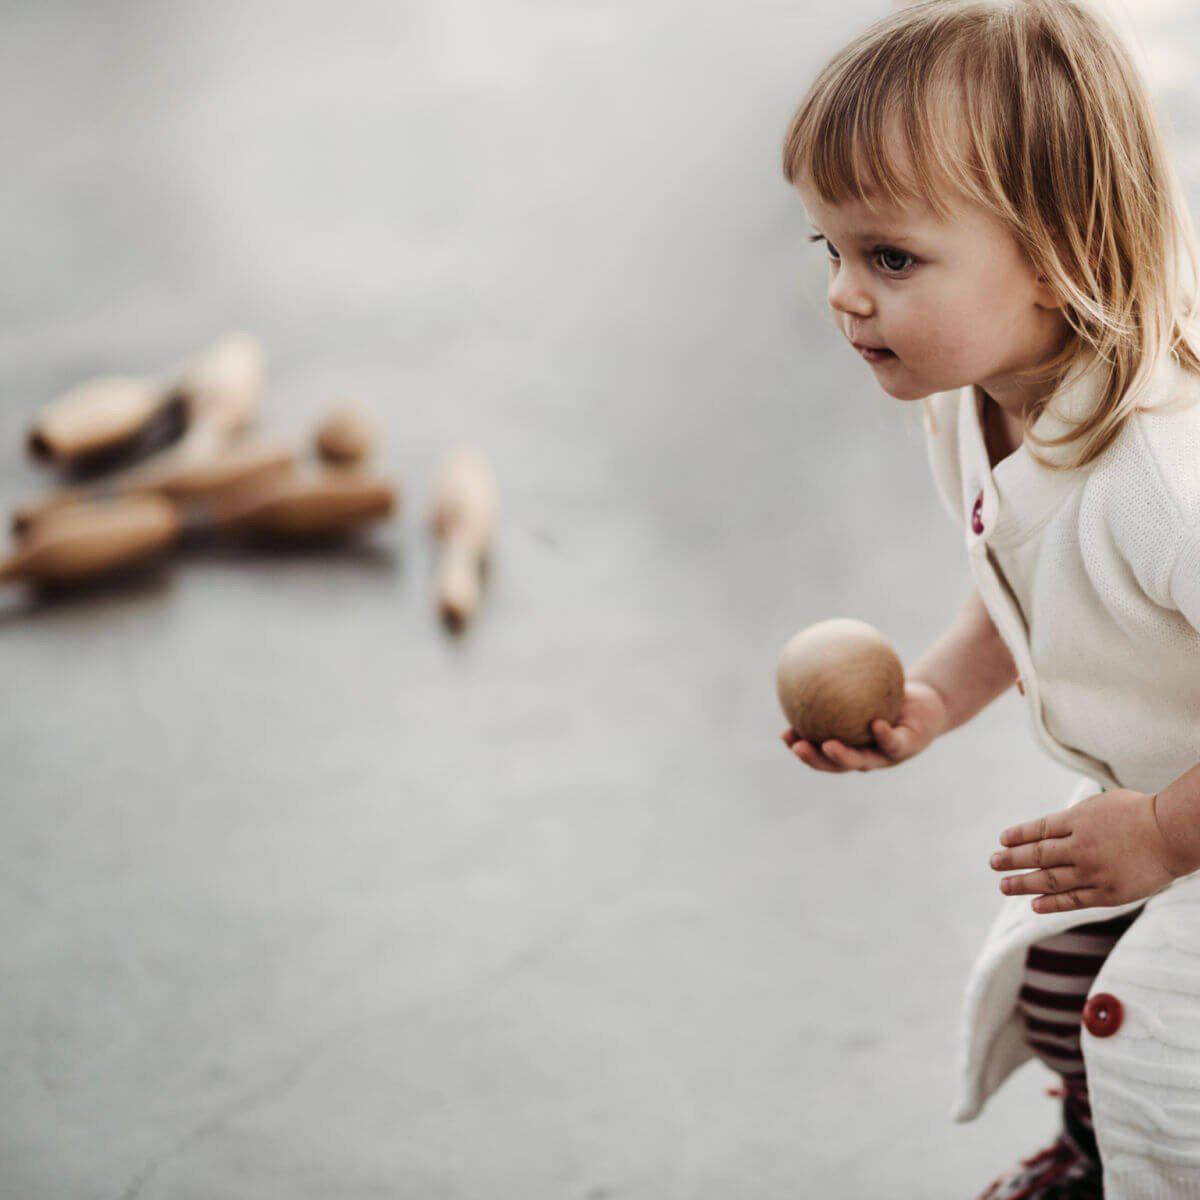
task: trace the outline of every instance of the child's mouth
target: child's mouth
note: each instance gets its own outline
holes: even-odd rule
[[[894,353],[887,349],[875,349],[864,347],[856,347],[861,355],[869,362],[880,362],[896,357]]]

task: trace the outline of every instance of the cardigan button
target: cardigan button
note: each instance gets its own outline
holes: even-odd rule
[[[984,530],[981,514],[984,500],[984,495],[981,489],[975,501],[972,513],[972,529],[976,535],[982,534]]]
[[[1108,993],[1097,993],[1089,998],[1083,1011],[1083,1022],[1090,1033],[1097,1037],[1107,1037],[1117,1033],[1123,1021],[1123,1007],[1118,998]]]

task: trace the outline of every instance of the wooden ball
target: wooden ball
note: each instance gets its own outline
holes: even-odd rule
[[[317,428],[315,443],[318,455],[323,461],[333,464],[355,464],[364,460],[371,452],[377,437],[377,424],[365,410],[357,406],[344,404],[328,412]]]
[[[796,634],[783,648],[778,661],[776,680],[780,704],[792,730],[818,747],[827,739],[836,739],[849,746],[862,747],[875,741],[870,722],[882,718],[893,725],[900,717],[904,693],[904,673],[900,659],[882,634],[866,622],[848,618],[835,618],[816,623]]]

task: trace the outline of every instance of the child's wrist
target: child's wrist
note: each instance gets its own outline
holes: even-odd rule
[[[1151,810],[1163,839],[1164,847],[1168,857],[1167,867],[1177,878],[1200,869],[1200,765],[1150,797]]]
[[[907,675],[906,684],[910,687],[914,687],[925,690],[929,699],[932,714],[927,726],[931,739],[942,735],[955,727],[947,694],[939,685],[917,673]]]

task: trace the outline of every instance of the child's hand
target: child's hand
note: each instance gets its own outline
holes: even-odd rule
[[[1145,898],[1163,889],[1179,874],[1187,873],[1187,865],[1175,862],[1157,821],[1154,796],[1128,789],[1115,789],[1089,797],[1066,810],[1003,831],[1000,844],[1010,848],[994,853],[990,866],[998,871],[1032,867],[1039,869],[1001,880],[1000,888],[1007,894],[1036,894],[1031,906],[1035,912],[1046,913],[1092,907],[1112,907]]]
[[[906,680],[900,717],[894,726],[879,718],[872,725],[875,742],[863,747],[850,747],[835,739],[825,741],[819,749],[789,728],[779,736],[799,759],[814,769],[833,772],[864,771],[894,766],[915,756],[944,731],[947,721],[946,710],[940,694],[931,685],[915,680]]]

